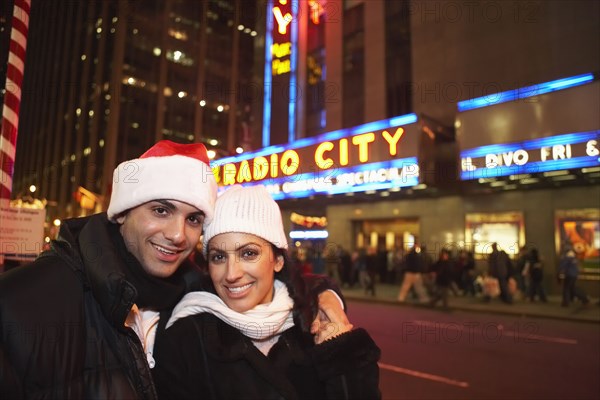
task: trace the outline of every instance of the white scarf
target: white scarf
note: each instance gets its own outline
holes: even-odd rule
[[[274,294],[272,302],[258,305],[252,309],[243,313],[239,313],[229,308],[217,295],[207,292],[190,292],[184,296],[174,309],[172,314],[166,326],[168,328],[177,320],[188,316],[206,312],[211,313],[229,325],[239,330],[246,336],[255,340],[265,340],[280,334],[294,325],[292,313],[293,302],[284,283],[278,280],[274,280]]]

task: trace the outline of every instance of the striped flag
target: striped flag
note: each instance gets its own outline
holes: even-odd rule
[[[21,89],[24,71],[24,66],[31,0],[15,0],[10,41],[2,118],[0,141],[0,205],[8,205],[12,189],[12,180],[16,148],[21,97]]]

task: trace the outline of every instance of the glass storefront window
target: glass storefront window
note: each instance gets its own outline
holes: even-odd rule
[[[370,248],[377,249],[385,248],[387,250],[398,248],[406,250],[412,248],[419,238],[419,218],[412,218],[408,219],[394,219],[372,220],[354,221],[354,243],[355,249],[366,249]]]
[[[573,209],[569,210],[557,210],[555,214],[556,226],[555,237],[557,256],[559,257],[568,249],[573,249],[580,263],[580,278],[590,280],[600,280],[600,209]]]
[[[490,213],[466,214],[466,247],[472,250],[477,258],[483,258],[483,256],[491,253],[492,249],[492,243],[497,243],[499,248],[503,250],[511,256],[517,255],[521,246],[525,243],[524,220],[521,212],[508,212],[506,213]]]

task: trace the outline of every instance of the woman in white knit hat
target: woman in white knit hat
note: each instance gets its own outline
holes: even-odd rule
[[[247,399],[319,399],[340,398],[361,399],[380,398],[377,361],[380,355],[379,349],[364,329],[352,329],[352,325],[328,324],[319,328],[311,325],[317,311],[316,305],[305,293],[304,282],[288,260],[287,250],[288,246],[278,205],[263,186],[242,187],[234,185],[217,199],[214,220],[206,226],[203,241],[209,272],[213,285],[212,292],[193,292],[186,295],[174,309],[165,333],[155,348],[156,366],[153,371],[159,396],[164,398]]]

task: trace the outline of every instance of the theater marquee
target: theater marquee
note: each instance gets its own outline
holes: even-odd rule
[[[275,199],[307,197],[316,194],[333,194],[414,186],[419,184],[419,171],[417,159],[418,129],[415,123],[417,119],[414,114],[402,116],[329,133],[315,137],[298,140],[290,144],[279,146],[270,146],[259,151],[219,160],[212,163],[213,171],[220,186],[228,186],[236,184],[252,185],[260,183],[266,186]]]
[[[513,143],[484,146],[472,149],[462,150],[461,155],[461,179],[466,180],[524,174],[531,174],[551,171],[590,167],[596,167],[600,165],[600,130],[566,134]]]

